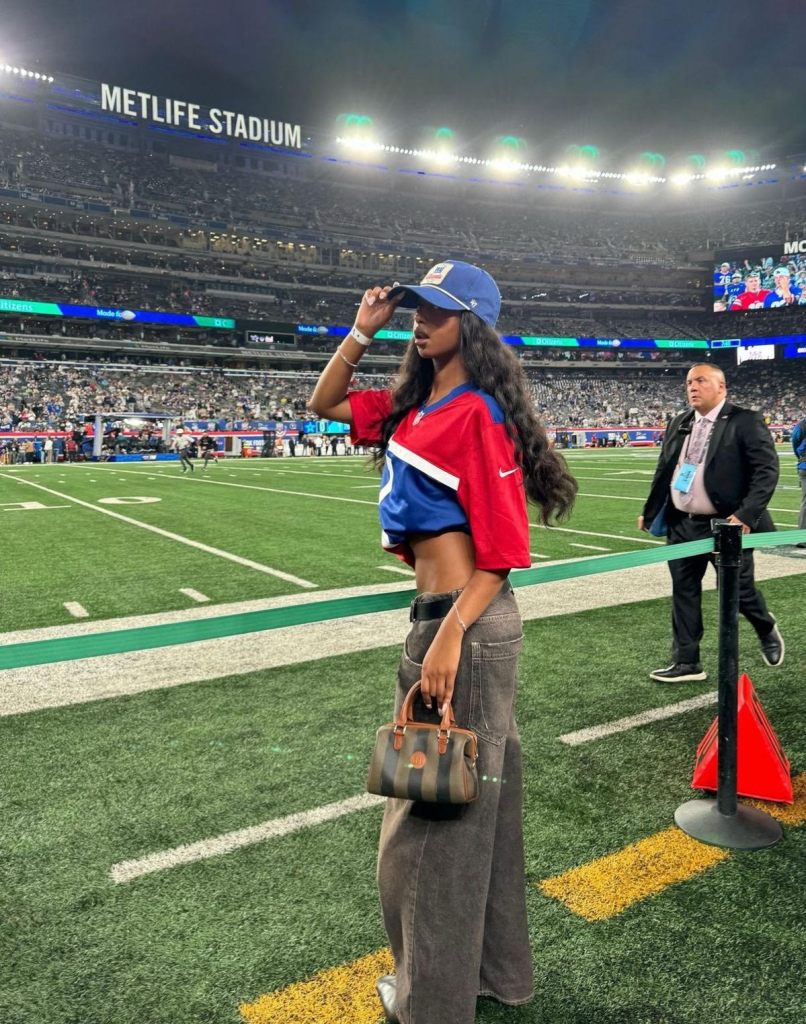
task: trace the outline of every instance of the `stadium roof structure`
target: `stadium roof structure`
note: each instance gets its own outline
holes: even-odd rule
[[[347,0],[334,16],[332,0],[308,0],[303,4],[242,4],[240,12],[222,20],[217,4],[189,5],[140,0],[135,10],[103,0],[82,0],[82,19],[65,19],[59,0],[5,0],[2,56],[7,63],[56,77],[54,68],[199,102],[216,103],[259,116],[266,104],[298,124],[332,125],[339,110],[357,108],[383,121],[395,138],[409,137],[409,146],[423,145],[412,125],[448,126],[465,139],[512,135],[541,142],[541,163],[557,163],[556,152],[572,141],[590,141],[619,150],[672,149],[685,144],[700,152],[707,145],[773,147],[780,155],[806,148],[806,121],[797,115],[806,97],[802,41],[806,36],[806,4],[764,5],[759,27],[748,23],[750,5],[731,0],[680,0],[674,5],[648,5],[645,0],[568,0],[527,4],[458,0]]]
[[[430,132],[430,143],[420,146],[384,140],[382,127],[367,114],[339,114],[338,133],[201,104],[60,73],[43,73],[0,61],[0,78],[15,78],[15,93],[4,93],[4,100],[37,105],[52,118],[54,110],[64,115],[134,130],[142,128],[177,138],[177,145],[189,139],[269,152],[288,157],[319,158],[332,162],[372,166],[380,157],[400,172],[439,177],[472,177],[482,172],[500,181],[549,178],[569,188],[619,186],[639,190],[651,186],[671,186],[675,190],[698,183],[715,188],[764,180],[778,165],[777,161],[759,161],[758,151],[734,149],[706,155],[668,156],[648,150],[630,157],[604,154],[593,144],[559,146],[550,160],[537,161],[530,155],[531,143],[524,136],[498,135],[486,142],[480,137],[462,146],[452,129],[443,126]],[[801,165],[795,170],[806,173]]]

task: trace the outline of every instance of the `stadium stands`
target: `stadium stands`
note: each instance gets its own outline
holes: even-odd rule
[[[223,430],[232,427],[233,422],[301,418],[317,375],[310,373],[283,374],[253,371],[201,369],[197,367],[130,366],[98,363],[62,365],[47,361],[3,360],[0,378],[0,430],[19,429],[37,430],[60,429],[79,414],[96,411],[124,416],[144,411],[164,411],[187,420],[215,420]],[[623,367],[617,374],[591,366],[572,369],[554,366],[528,369],[534,402],[542,418],[552,426],[575,428],[613,426],[662,426],[684,403],[685,365],[673,369],[657,370]],[[802,414],[803,389],[796,368],[750,362],[728,373],[731,395],[737,403],[761,410],[772,424],[793,424]],[[357,376],[355,386],[387,386],[390,376],[364,374]]]
[[[806,234],[806,198],[796,193],[759,194],[754,203],[727,195],[693,209],[670,202],[649,203],[620,195],[504,189],[463,182],[394,181],[379,173],[360,181],[339,169],[301,177],[276,159],[186,159],[153,146],[150,152],[46,135],[3,124],[0,137],[0,295],[12,300],[59,302],[294,324],[350,324],[362,288],[381,279],[415,280],[434,259],[449,252],[481,262],[496,275],[503,293],[501,332],[558,337],[654,337],[688,339],[806,332],[806,309],[711,315],[709,248]],[[242,349],[242,333],[18,315],[0,312],[0,354],[11,368],[0,386],[1,425],[53,426],[75,412],[98,408],[114,414],[161,407],[184,417],[226,421],[299,416],[311,387],[306,375],[333,350],[335,339],[313,333],[260,352]],[[661,424],[679,404],[682,366],[692,358],[687,351],[590,350],[558,347],[520,350],[540,413],[555,425]],[[736,374],[733,394],[783,424],[803,406],[792,367],[753,367]],[[373,373],[391,372],[401,344],[391,341],[373,346]]]

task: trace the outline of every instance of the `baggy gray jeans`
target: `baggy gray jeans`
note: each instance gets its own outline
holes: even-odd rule
[[[527,928],[522,827],[522,789],[520,741],[513,713],[518,656],[523,642],[521,618],[511,588],[506,583],[480,618],[468,628],[463,643],[453,702],[457,724],[475,730],[479,740],[478,772],[481,783],[479,799],[469,805],[449,806],[392,799],[387,801],[380,837],[378,880],[384,920],[394,956],[397,982],[397,1009],[401,1024],[473,1024],[477,995],[484,995],[512,1005],[528,1002],[533,996],[532,961]],[[420,678],[421,664],[442,620],[413,621],[400,660],[396,701],[397,710],[412,684]],[[439,721],[436,709],[429,713],[417,699],[416,719]],[[414,603],[444,598],[443,594],[420,594]]]

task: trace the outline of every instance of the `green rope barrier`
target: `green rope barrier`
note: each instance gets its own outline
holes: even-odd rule
[[[407,607],[416,593],[413,588],[408,590],[333,599],[286,607],[92,634],[5,645],[0,650],[0,670],[24,667],[157,648],[367,614]],[[713,551],[713,540],[709,539],[645,550],[590,557],[554,565],[516,571],[510,577],[512,585],[517,588],[666,562]],[[742,541],[745,548],[775,547],[806,542],[806,529],[745,536]]]

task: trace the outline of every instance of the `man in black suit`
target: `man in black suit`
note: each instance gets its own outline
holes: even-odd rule
[[[742,533],[771,531],[775,529],[767,508],[778,481],[779,467],[773,440],[760,414],[728,403],[724,373],[716,366],[699,363],[691,368],[685,381],[690,408],[674,417],[668,426],[650,492],[638,522],[639,529],[662,533],[658,528],[665,514],[668,542],[672,544],[711,538],[711,518],[722,518],[742,526]],[[703,634],[701,603],[703,575],[713,555],[701,555],[669,561],[673,590],[673,665],[649,673],[658,682],[702,681],[707,678],[700,662],[699,644]],[[758,635],[764,662],[773,668],[783,664],[785,642],[754,581],[753,550],[742,550],[739,607]]]

